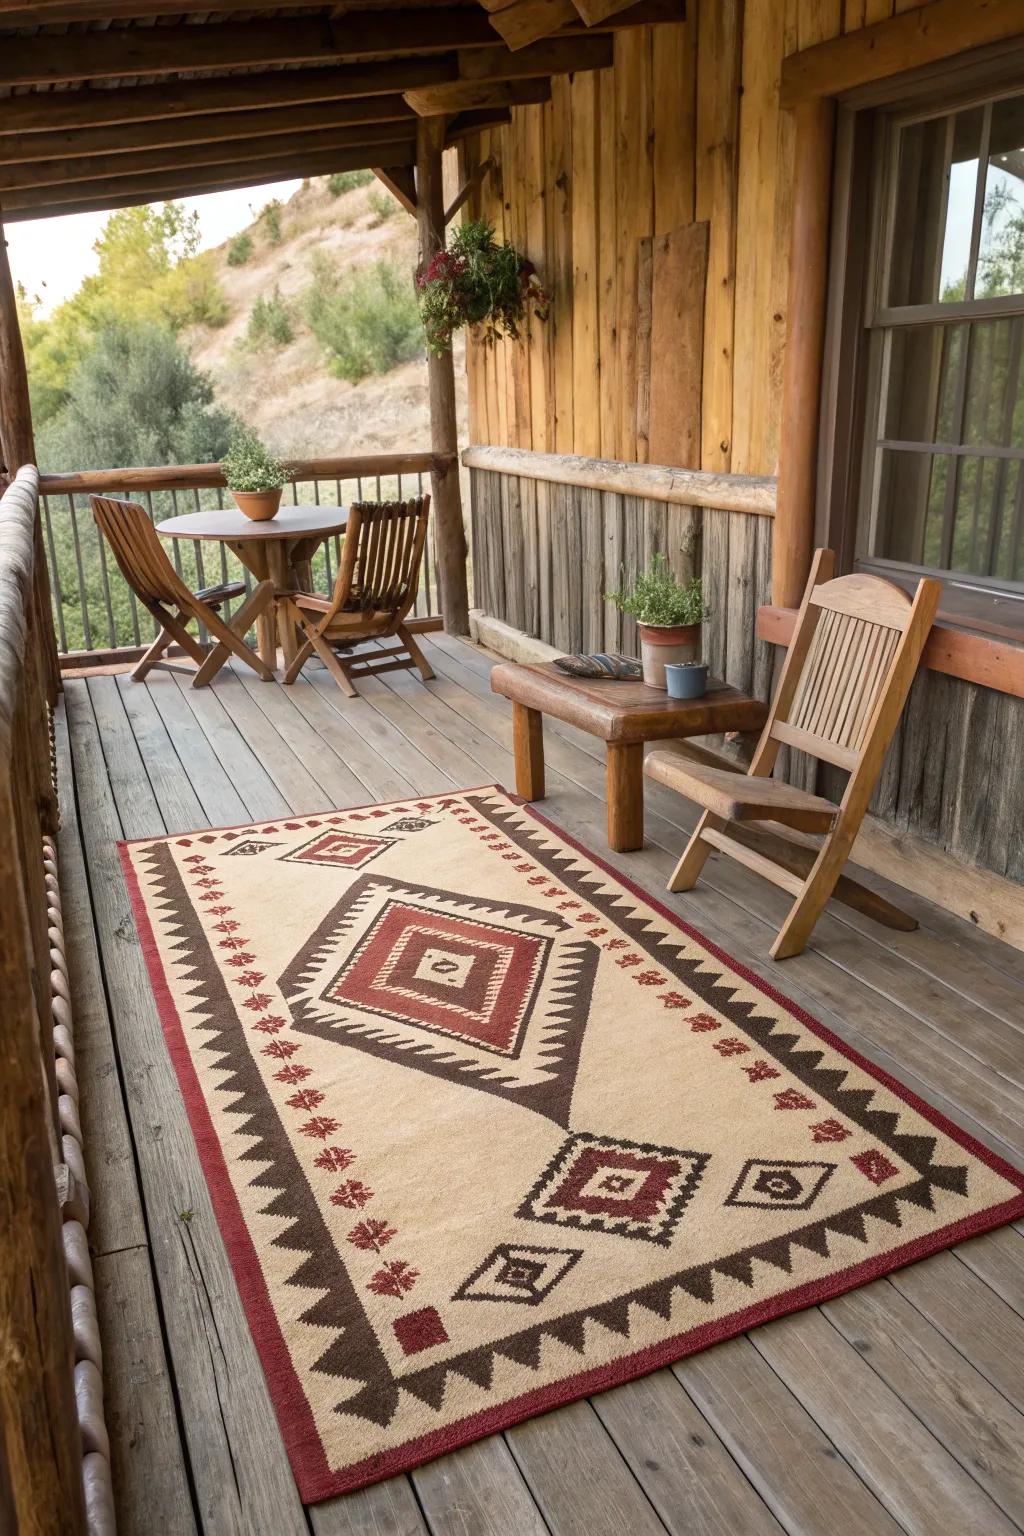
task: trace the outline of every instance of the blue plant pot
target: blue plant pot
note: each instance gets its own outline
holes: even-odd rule
[[[699,698],[704,696],[707,690],[708,667],[706,663],[690,663],[666,664],[665,671],[667,690],[670,697],[681,700]]]

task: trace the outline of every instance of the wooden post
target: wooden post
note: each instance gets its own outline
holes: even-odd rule
[[[467,549],[460,494],[454,367],[451,352],[439,357],[428,354],[428,375],[432,446],[437,459],[432,474],[433,518],[444,625],[448,633],[468,634],[468,611]],[[421,117],[417,124],[416,189],[421,263],[425,267],[445,242],[445,219],[442,159],[445,125],[444,116]]]
[[[19,325],[15,292],[8,258],[3,226],[0,222],[0,439],[7,479],[13,480],[21,465],[36,462],[26,365]]]
[[[776,606],[799,607],[813,554],[818,433],[825,319],[830,200],[835,109],[833,100],[822,98],[803,103],[795,109],[795,143],[787,327],[781,420],[777,508],[773,532],[772,599]]]

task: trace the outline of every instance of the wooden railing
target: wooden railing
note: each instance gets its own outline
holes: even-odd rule
[[[64,665],[83,666],[121,653],[127,657],[148,645],[155,632],[151,617],[140,608],[106,548],[89,510],[89,494],[124,496],[142,502],[155,524],[175,514],[222,507],[231,500],[219,464],[101,470],[41,477],[42,517],[58,645]],[[284,497],[293,504],[337,506],[360,500],[401,499],[430,489],[430,472],[449,469],[454,459],[425,452],[290,461],[291,475]],[[167,546],[183,579],[195,587],[239,578],[249,584],[251,577],[234,554],[223,546],[173,540]],[[413,616],[424,621],[440,614],[440,587],[432,516]],[[314,586],[326,594],[333,585],[339,549],[337,539],[326,541],[312,563]]]
[[[82,1447],[76,1412],[74,1377],[75,1360],[67,1268],[55,1176],[65,1168],[52,1005],[53,976],[63,967],[62,940],[55,946],[53,912],[60,916],[53,861],[57,813],[51,765],[50,714],[55,698],[51,622],[39,552],[36,470],[26,466],[0,499],[0,946],[0,1529],[78,1533],[85,1530]]]

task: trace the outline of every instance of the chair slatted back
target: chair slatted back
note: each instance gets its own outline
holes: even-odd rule
[[[827,580],[813,588],[804,604],[790,647],[804,658],[797,677],[778,692],[765,733],[771,738],[851,771],[857,767],[867,747],[882,704],[893,684],[902,643],[918,606],[927,599],[934,613],[934,583],[923,583],[914,598],[883,579],[862,573]]]
[[[415,599],[428,522],[430,497],[426,495],[402,502],[353,504],[350,508],[332,607],[332,612],[359,613],[403,618]]]
[[[176,603],[191,596],[176,572],[144,508],[137,503],[93,495],[90,499],[95,519],[105,537],[126,580],[143,602]]]

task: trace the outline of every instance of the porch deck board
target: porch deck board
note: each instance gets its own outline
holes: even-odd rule
[[[424,638],[436,682],[401,673],[361,682],[361,700],[346,703],[325,673],[314,671],[288,691],[232,669],[200,694],[174,675],[154,673],[143,686],[115,676],[68,680],[57,728],[63,783],[62,871],[94,1209],[94,1242],[121,1529],[126,1532],[296,1533],[336,1536],[610,1536],[614,1532],[810,1536],[1024,1530],[1024,1235],[1008,1228],[610,1392],[535,1419],[367,1491],[301,1508],[163,1043],[113,846],[117,840],[513,779],[508,707],[489,693],[487,654],[441,635]],[[830,909],[806,954],[777,967],[764,958],[784,899],[731,862],[712,858],[696,891],[670,899],[677,912],[1020,1167],[1024,1162],[1023,957],[922,900],[876,882],[923,920],[918,934],[895,935],[844,909]],[[658,896],[691,822],[683,801],[648,785],[648,844],[639,854],[606,854],[603,762],[589,736],[546,722],[549,816]]]

